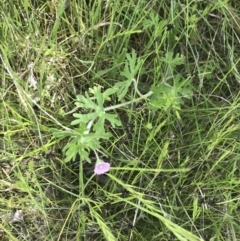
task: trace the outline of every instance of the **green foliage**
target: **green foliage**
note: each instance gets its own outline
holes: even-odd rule
[[[143,20],[143,29],[147,29],[148,28],[157,26],[159,23],[159,15],[153,12],[151,12],[148,17],[148,18]]]
[[[183,79],[181,75],[179,74],[174,75],[174,69],[178,66],[184,64],[184,58],[178,54],[174,57],[173,52],[170,51],[165,54],[165,57],[162,57],[161,60],[166,66],[166,78],[170,80],[161,81],[161,83],[151,87],[153,94],[151,97],[150,103],[153,108],[161,108],[166,111],[173,110],[177,115],[179,117],[178,111],[182,110],[181,109],[181,105],[185,102],[183,102],[183,98],[189,98],[193,95],[191,83],[189,79]],[[172,74],[174,76],[169,76]],[[168,70],[171,69],[171,71]]]
[[[99,86],[93,88],[89,88],[89,93],[93,96],[89,96],[87,92],[85,93],[85,97],[81,95],[78,95],[77,98],[76,106],[82,110],[89,112],[90,111],[94,111],[86,114],[82,114],[74,113],[73,116],[77,118],[77,119],[71,122],[71,125],[76,125],[82,123],[95,122],[93,126],[93,130],[94,130],[96,134],[104,134],[105,132],[105,121],[109,121],[112,127],[119,126],[121,125],[121,122],[117,119],[117,115],[116,114],[112,114],[106,113],[105,109],[104,108],[104,104],[105,100],[110,100],[110,95],[114,94],[117,90],[116,88],[107,89],[107,90],[102,93],[101,91],[101,87]]]
[[[239,215],[239,135],[240,131],[239,58],[239,1],[214,1],[210,4],[200,1],[119,1],[51,1],[9,0],[0,2],[1,20],[1,37],[0,58],[2,63],[0,91],[1,129],[0,149],[1,165],[0,178],[1,192],[1,240],[70,240],[147,241],[170,240],[174,241],[211,240],[240,240]],[[108,175],[94,176],[94,161],[98,158],[112,164]],[[172,30],[166,28],[168,23],[175,24]]]
[[[122,74],[120,75],[126,78],[126,80],[121,82],[116,83],[115,86],[118,90],[117,92],[118,100],[120,101],[124,98],[128,91],[128,90],[141,66],[142,66],[143,62],[139,57],[138,59],[135,51],[133,48],[132,53],[132,55],[131,55],[127,53],[126,56],[125,65],[123,71],[119,74]]]
[[[141,59],[137,57],[135,50],[132,50],[131,55],[127,53],[124,68],[120,74],[127,80],[118,82],[111,88],[109,88],[102,92],[101,86],[95,86],[87,91],[85,91],[85,95],[77,95],[76,108],[73,115],[76,119],[71,122],[71,125],[78,125],[78,129],[74,129],[74,131],[70,132],[70,139],[63,150],[66,154],[65,163],[75,159],[79,155],[82,161],[84,160],[91,162],[89,155],[90,151],[97,151],[101,146],[101,139],[108,140],[112,136],[106,127],[108,124],[112,128],[121,126],[121,121],[116,113],[109,113],[110,110],[121,108],[135,102],[138,102],[151,96],[150,103],[154,108],[162,108],[166,111],[173,109],[179,117],[178,111],[183,103],[182,97],[190,98],[192,94],[190,83],[188,79],[181,81],[181,77],[179,74],[174,77],[172,86],[166,83],[162,83],[157,86],[152,86],[150,91],[147,94],[143,95],[139,92],[135,78],[143,63]],[[135,98],[130,101],[114,106],[109,106],[109,104],[116,95],[120,102],[126,95],[130,86],[132,83],[134,84],[135,92],[139,94],[140,98]],[[177,66],[183,64],[183,58],[177,54],[174,58],[172,52],[168,52],[162,60],[168,66],[174,69]],[[60,132],[55,130],[53,136],[58,137],[69,136],[69,131]]]
[[[91,163],[91,159],[89,158],[89,154],[91,150],[95,150],[101,147],[100,143],[100,139],[109,139],[110,135],[110,133],[99,133],[101,134],[93,133],[84,133],[84,132],[83,128],[82,131],[78,130],[77,131],[75,137],[73,137],[74,135],[75,134],[71,135],[71,139],[66,145],[63,149],[63,153],[64,151],[66,155],[65,161],[66,163],[72,160],[73,160],[77,159],[76,158],[78,154],[80,158],[80,160],[85,160]]]
[[[153,92],[150,103],[153,106],[158,108],[162,108],[166,111],[170,109],[177,110],[178,112],[181,108],[182,103],[183,105],[183,98],[190,98],[193,94],[189,79],[186,79],[181,81],[181,75],[178,74],[173,80],[173,85],[170,85],[166,83],[162,83],[157,86],[153,86],[151,89]]]
[[[78,129],[75,129],[71,132],[64,131],[64,132],[54,130],[53,136],[62,138],[67,136],[71,136],[71,139],[63,149],[66,155],[65,162],[76,159],[77,155],[80,155],[81,160],[85,160],[91,163],[89,156],[90,150],[96,151],[95,150],[101,147],[100,139],[108,140],[112,136],[110,132],[106,132],[106,123],[111,125],[114,129],[117,126],[121,126],[121,122],[118,118],[117,114],[106,113],[104,106],[105,101],[109,101],[111,100],[110,96],[118,90],[115,88],[108,89],[101,93],[101,86],[96,86],[89,89],[89,93],[85,91],[85,96],[81,95],[77,95],[77,100],[75,104],[80,111],[88,112],[85,114],[74,113],[73,115],[76,119],[70,123],[73,125],[79,125]]]
[[[170,52],[166,52],[165,57],[163,57],[160,59],[170,67],[173,69],[177,66],[182,65],[184,62],[184,57],[179,55],[180,54],[176,54],[175,58],[173,55],[173,52],[169,51]]]

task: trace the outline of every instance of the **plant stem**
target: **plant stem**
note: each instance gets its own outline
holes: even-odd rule
[[[104,108],[104,112],[105,110],[106,112],[112,110],[123,107],[128,105],[139,101],[143,99],[145,99],[152,95],[154,93],[151,91],[150,90],[147,94],[143,95],[141,93],[141,97],[134,99],[134,100],[119,104],[112,106],[111,106]]]

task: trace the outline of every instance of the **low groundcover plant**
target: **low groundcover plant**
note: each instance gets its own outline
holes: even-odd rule
[[[172,85],[167,84],[164,82],[157,85],[152,85],[151,90],[145,94],[142,94],[139,90],[135,76],[140,69],[143,63],[143,60],[137,57],[135,50],[132,50],[132,54],[126,54],[125,66],[120,75],[127,79],[125,81],[117,82],[113,87],[109,88],[102,92],[102,87],[96,85],[83,95],[77,95],[76,108],[67,114],[73,113],[73,115],[76,119],[70,125],[79,126],[77,129],[62,131],[54,129],[53,133],[55,137],[70,137],[69,141],[63,150],[66,154],[65,163],[76,159],[77,155],[79,155],[81,160],[90,162],[93,161],[89,157],[90,150],[94,152],[97,160],[99,160],[97,153],[100,151],[101,145],[101,140],[108,140],[112,135],[106,127],[108,123],[113,128],[122,125],[121,121],[116,113],[111,113],[111,112],[128,106],[141,101],[147,101],[152,109],[162,108],[167,111],[173,109],[179,119],[179,114],[180,106],[183,102],[182,97],[189,98],[192,94],[191,86],[189,86],[189,80],[187,79],[180,81],[180,75],[170,76],[169,79],[172,79]],[[178,54],[174,58],[172,52],[165,54],[164,60],[168,66],[174,68],[178,65],[183,64],[184,58],[180,58]],[[123,102],[132,84],[135,92],[134,96],[137,96],[128,101]],[[113,98],[117,98],[120,104],[105,106],[105,103],[109,103]],[[98,167],[98,162],[95,167]]]

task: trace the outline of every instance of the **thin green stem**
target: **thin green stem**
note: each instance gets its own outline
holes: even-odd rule
[[[154,93],[151,91],[150,90],[147,94],[143,95],[141,95],[141,97],[135,99],[124,103],[119,104],[112,106],[111,106],[104,108],[104,111],[107,111],[105,112],[116,109],[129,105],[133,103],[138,102],[143,99],[146,99],[152,95]]]

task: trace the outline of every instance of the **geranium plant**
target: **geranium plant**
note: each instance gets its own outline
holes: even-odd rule
[[[110,164],[100,160],[97,153],[100,152],[102,140],[108,140],[112,135],[105,126],[109,125],[114,128],[122,125],[121,121],[118,116],[114,111],[115,110],[131,104],[137,102],[144,100],[150,103],[154,107],[167,109],[168,108],[174,108],[179,110],[182,103],[182,97],[186,97],[189,98],[192,94],[191,87],[188,80],[182,80],[180,75],[173,77],[173,84],[170,85],[161,81],[158,85],[152,86],[147,94],[142,94],[138,89],[138,85],[135,76],[138,72],[143,64],[143,60],[137,57],[136,53],[133,49],[131,54],[126,54],[126,57],[123,71],[119,74],[126,79],[125,81],[117,82],[114,86],[103,91],[100,86],[95,86],[86,91],[84,95],[77,95],[75,104],[76,108],[71,112],[75,118],[71,123],[71,125],[77,127],[69,130],[53,130],[54,136],[60,138],[70,137],[68,142],[63,150],[66,154],[65,163],[75,159],[79,155],[81,160],[91,162],[91,158],[89,156],[90,151],[96,154],[96,158],[97,162],[94,171],[97,174],[102,174],[110,170]],[[183,63],[183,60],[178,55],[174,59],[172,52],[165,55],[162,62],[166,63],[167,67],[174,67]],[[135,93],[134,98],[129,101],[123,101],[131,85],[133,85]],[[113,97],[118,99],[121,103],[114,105],[110,105],[111,101]]]

